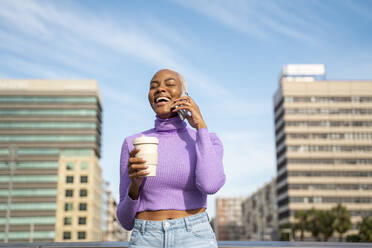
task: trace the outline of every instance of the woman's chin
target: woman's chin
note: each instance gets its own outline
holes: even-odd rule
[[[168,111],[166,112],[155,112],[158,114],[156,115],[163,119],[166,119],[174,117],[178,114],[175,112]]]

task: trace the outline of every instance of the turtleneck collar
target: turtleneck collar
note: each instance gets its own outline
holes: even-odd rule
[[[155,130],[159,132],[165,132],[174,131],[182,129],[185,129],[187,125],[185,121],[181,120],[179,116],[177,114],[177,116],[166,119],[162,119],[156,115],[155,124]]]

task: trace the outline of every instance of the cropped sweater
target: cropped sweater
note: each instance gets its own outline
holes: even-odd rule
[[[136,213],[147,210],[190,210],[207,206],[207,194],[214,194],[224,185],[226,178],[222,162],[223,158],[223,147],[221,142],[215,133],[209,133],[207,128],[201,128],[196,131],[187,127],[186,123],[177,116],[167,119],[163,119],[156,117],[154,128],[125,138],[122,145],[120,163],[120,183],[119,187],[120,199],[116,212],[117,218],[123,227],[128,230],[133,230]],[[158,163],[155,177],[145,177],[139,189],[139,196],[137,200],[132,199],[128,194],[131,181],[128,175],[128,165],[129,153],[133,148],[133,140],[141,135],[157,137],[159,141],[158,150]]]

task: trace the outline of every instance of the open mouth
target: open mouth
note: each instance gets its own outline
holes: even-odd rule
[[[159,97],[155,99],[155,102],[156,106],[160,106],[168,104],[170,101],[170,99],[166,97],[162,97],[164,96],[160,97]]]

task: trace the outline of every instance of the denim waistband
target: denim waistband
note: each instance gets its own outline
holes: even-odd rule
[[[209,222],[210,218],[205,210],[204,212],[192,215],[182,218],[172,219],[159,221],[149,220],[135,219],[134,228],[140,230],[142,234],[143,233],[147,230],[161,230],[165,231],[171,229],[175,229],[186,228],[188,232],[189,231],[191,230],[192,226],[201,223],[205,222]]]

